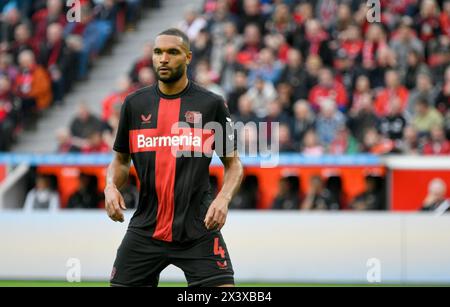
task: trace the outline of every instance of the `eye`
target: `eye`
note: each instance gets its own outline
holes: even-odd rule
[[[161,54],[161,50],[157,49],[158,50],[154,50],[154,54]]]

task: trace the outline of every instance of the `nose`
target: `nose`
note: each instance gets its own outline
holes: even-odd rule
[[[160,62],[163,63],[168,63],[169,59],[169,57],[168,53],[164,52],[161,57]]]

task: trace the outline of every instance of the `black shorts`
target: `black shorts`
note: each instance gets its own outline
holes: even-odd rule
[[[165,242],[142,236],[128,230],[118,250],[111,276],[111,286],[133,286],[140,287],[157,286],[159,281],[159,276],[162,270],[171,264],[181,269],[184,273],[189,287],[195,286],[212,287],[227,284],[234,284],[234,273],[228,251],[220,231],[212,231],[200,238],[190,243],[185,244],[170,242]]]

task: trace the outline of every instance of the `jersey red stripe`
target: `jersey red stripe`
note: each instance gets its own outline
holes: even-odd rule
[[[172,229],[174,214],[174,191],[175,185],[176,159],[171,152],[171,147],[161,147],[156,151],[155,172],[155,182],[158,201],[156,228],[152,238],[169,242],[172,242]],[[171,128],[173,124],[179,121],[180,105],[182,99],[165,99],[161,98],[159,103],[157,127],[157,135],[162,136],[167,136],[171,134]]]

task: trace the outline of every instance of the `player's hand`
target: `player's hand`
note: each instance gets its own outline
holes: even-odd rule
[[[230,200],[224,197],[218,196],[211,204],[207,212],[204,222],[207,229],[210,230],[215,229],[220,230],[225,224],[228,211],[228,207]]]
[[[107,186],[104,191],[105,195],[105,208],[109,217],[114,221],[117,222],[117,221],[122,222],[124,221],[124,216],[122,211],[127,209],[123,198],[121,194],[116,187],[112,186]]]

